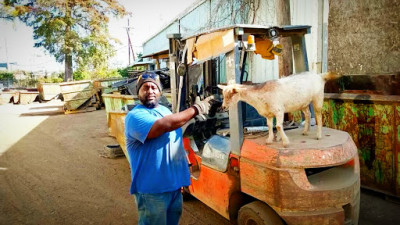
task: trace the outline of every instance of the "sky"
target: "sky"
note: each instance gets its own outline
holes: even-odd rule
[[[120,19],[111,18],[109,25],[109,33],[114,37],[120,40],[122,44],[115,46],[116,56],[109,61],[112,68],[120,68],[128,66],[128,41],[126,29],[128,25],[128,18],[130,25],[130,35],[135,54],[142,51],[142,44],[152,36],[158,32],[197,0],[118,0],[127,10],[133,14]],[[34,44],[32,28],[25,25],[17,20],[11,22],[0,20],[0,63],[10,62],[9,66],[11,70],[45,71],[49,72],[60,71],[64,71],[64,65],[56,62],[54,57],[48,53],[44,48],[33,48]]]

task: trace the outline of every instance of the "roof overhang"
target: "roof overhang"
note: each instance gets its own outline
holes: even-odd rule
[[[134,66],[140,66],[152,64],[156,64],[152,61],[144,61],[140,62],[135,62],[131,65]]]
[[[164,59],[169,57],[169,51],[167,48],[166,50],[162,50],[158,52],[153,53],[141,56],[143,57],[141,58],[145,58],[160,59]]]

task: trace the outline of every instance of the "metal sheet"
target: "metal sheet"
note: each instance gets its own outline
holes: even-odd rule
[[[78,92],[75,92],[63,93],[63,97],[65,102],[76,100],[84,99],[86,100],[92,97],[93,93],[94,95],[95,93],[93,89],[89,90],[91,89],[87,90],[83,90]]]
[[[400,147],[400,128],[399,124],[400,118],[400,96],[391,96],[377,95],[368,95],[370,98],[362,98],[357,94],[326,94],[323,109],[323,125],[329,127],[346,131],[351,135],[358,148],[358,152],[360,157],[361,183],[365,187],[400,196],[400,180],[399,169]]]
[[[105,105],[105,109],[107,117],[107,121],[109,118],[109,113],[112,112],[120,112],[122,111],[122,107],[126,105],[127,104],[133,104],[138,100],[137,96],[130,95],[110,94],[102,94],[102,98]]]
[[[20,104],[29,104],[33,102],[39,94],[39,92],[20,92]]]
[[[118,90],[118,88],[114,88],[113,89],[112,84],[116,83],[120,81],[126,80],[126,78],[110,78],[108,79],[104,79],[94,80],[93,83],[94,88],[101,92],[102,93],[110,93]]]
[[[306,24],[312,27],[310,34],[305,36],[305,43],[307,46],[308,61],[308,65],[311,71],[319,72],[321,68],[322,54],[322,48],[324,43],[322,43],[322,31],[323,27],[322,20],[320,13],[322,14],[322,8],[321,8],[324,4],[328,4],[326,0],[290,0],[291,25],[301,25]],[[327,39],[327,35],[323,38]]]
[[[64,107],[68,110],[77,110],[80,106],[81,108],[82,104],[89,100],[96,92],[92,85],[91,81],[76,81],[74,82],[66,82],[60,83],[60,88],[65,102]]]
[[[60,85],[57,83],[39,83],[37,86],[39,93],[41,99],[46,101],[50,100],[54,98],[61,93]]]
[[[241,149],[243,141],[243,131],[242,104],[235,104],[229,107],[229,122],[230,132],[231,148],[231,152],[236,155],[241,155]],[[226,76],[227,80],[232,80],[232,79],[236,81],[236,83],[240,83],[240,71],[238,66],[239,62],[239,52],[237,46],[234,51],[231,52],[226,55]]]
[[[91,88],[92,86],[91,81],[76,81],[74,82],[64,82],[59,84],[61,89],[61,92],[64,93],[70,92],[79,91],[83,90],[87,88]]]
[[[18,102],[19,98],[19,92],[11,91],[9,92],[1,92],[0,95],[0,104],[3,104],[10,103],[11,99],[12,98],[13,98],[13,102],[16,103]]]
[[[125,140],[125,131],[124,133],[125,127],[125,123],[126,112],[110,112],[109,115],[108,119],[109,135],[115,137],[118,143],[121,147],[125,155],[129,162],[129,158],[127,152]]]
[[[210,1],[205,1],[197,7],[190,12],[180,18],[179,22],[180,24],[180,33],[189,34],[193,34],[204,30],[209,28],[210,14]]]
[[[216,32],[199,36],[195,44],[195,50],[194,54],[198,61],[202,61],[210,59],[218,56],[224,53],[231,51],[235,46],[235,38],[234,34],[233,29],[228,30]]]
[[[191,177],[191,184],[189,187],[190,193],[211,208],[227,219],[229,219],[229,208],[232,203],[231,199],[234,197],[234,193],[238,193],[240,190],[240,183],[237,175],[231,170],[233,169],[228,169],[228,172],[223,173],[218,171],[202,165],[202,159],[199,155],[195,155],[195,159],[200,166],[200,172],[198,178]],[[193,153],[193,150],[189,150],[190,146],[185,145],[185,149]],[[236,158],[231,155],[230,159]]]

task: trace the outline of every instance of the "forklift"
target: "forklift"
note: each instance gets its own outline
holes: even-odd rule
[[[357,148],[349,134],[338,130],[323,127],[323,138],[319,140],[301,134],[302,129],[288,126],[287,135],[292,142],[286,149],[278,140],[271,144],[265,144],[267,132],[265,119],[253,108],[242,101],[230,107],[228,112],[221,111],[222,94],[217,85],[226,83],[230,80],[240,83],[252,84],[247,63],[251,55],[260,54],[264,60],[273,60],[282,47],[275,40],[280,37],[290,37],[292,42],[294,65],[297,73],[308,70],[308,66],[305,42],[305,35],[310,33],[310,26],[297,26],[271,27],[241,24],[220,28],[184,37],[180,34],[169,34],[169,66],[171,82],[172,110],[176,112],[183,110],[193,104],[194,99],[199,96],[203,99],[213,94],[214,98],[209,115],[193,119],[184,126],[184,146],[187,153],[191,175],[191,186],[183,188],[184,194],[193,196],[235,224],[244,225],[256,224],[261,225],[339,224],[358,225],[360,197],[360,174]]]

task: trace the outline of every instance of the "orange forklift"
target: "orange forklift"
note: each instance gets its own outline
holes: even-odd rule
[[[266,144],[267,129],[265,119],[259,115],[255,109],[245,103],[241,102],[231,107],[228,112],[221,111],[222,93],[217,89],[217,84],[224,84],[233,79],[237,83],[251,84],[249,71],[256,71],[256,66],[262,66],[259,60],[274,59],[282,47],[275,41],[279,37],[290,37],[293,45],[294,66],[297,73],[308,70],[304,35],[310,32],[310,26],[269,27],[252,25],[235,25],[184,37],[179,34],[169,35],[169,49],[172,103],[173,111],[177,112],[191,105],[197,95],[203,98],[214,94],[215,98],[208,116],[195,118],[184,127],[184,146],[187,152],[191,173],[191,185],[183,190],[185,195],[192,195],[233,223],[241,225],[280,225],[311,224],[315,225],[334,224],[358,225],[360,194],[360,185],[359,162],[356,145],[346,132],[323,127],[323,139],[317,140],[312,136],[301,136],[301,129],[288,124],[286,133],[292,143],[285,149],[281,142],[276,141],[272,144]],[[311,127],[311,134],[316,131]]]

